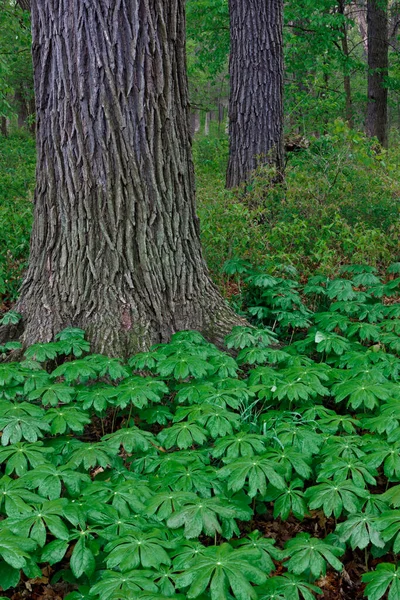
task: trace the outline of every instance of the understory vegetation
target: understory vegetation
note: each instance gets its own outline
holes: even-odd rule
[[[132,357],[126,364],[117,359],[91,354],[83,330],[64,329],[52,343],[30,346],[21,361],[0,364],[0,414],[2,475],[0,481],[0,586],[6,590],[43,579],[64,592],[67,600],[107,600],[125,598],[161,598],[310,600],[340,587],[349,598],[398,599],[400,588],[396,557],[400,549],[400,305],[397,301],[400,284],[400,263],[391,264],[382,278],[371,265],[344,265],[338,278],[316,275],[300,284],[292,270],[274,265],[255,269],[247,261],[235,259],[225,263],[225,277],[234,282],[239,292],[233,301],[254,327],[236,327],[226,339],[226,352],[221,351],[194,332],[177,332],[169,342]],[[19,349],[19,342],[8,342],[0,350],[5,358]],[[2,323],[17,323],[19,316],[9,310]]]
[[[309,146],[288,154],[285,184],[273,185],[273,171],[260,170],[246,188],[231,192],[224,189],[224,173],[228,150],[227,138],[214,135],[199,137],[193,141],[197,180],[198,212],[200,216],[204,253],[213,277],[229,296],[236,291],[222,269],[224,262],[233,258],[243,258],[255,265],[263,265],[267,259],[297,268],[301,279],[316,273],[335,276],[343,263],[364,263],[377,267],[382,274],[391,262],[400,259],[400,230],[399,209],[400,187],[400,151],[395,144],[389,152],[377,149],[374,143],[362,134],[351,130],[341,121],[335,121],[325,135],[307,140]],[[17,133],[0,139],[0,246],[6,250],[0,255],[0,296],[7,305],[17,297],[22,272],[28,258],[35,162],[35,145],[29,134]]]

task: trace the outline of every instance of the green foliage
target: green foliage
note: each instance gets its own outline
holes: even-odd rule
[[[400,422],[399,399],[400,356],[385,336],[389,329],[396,338],[398,314],[378,290],[383,288],[387,299],[396,295],[399,281],[381,279],[372,270],[356,264],[343,269],[343,278],[330,280],[323,276],[301,284],[283,272],[264,272],[239,261],[229,264],[230,276],[241,276],[243,310],[253,307],[248,317],[256,327],[235,328],[226,339],[227,348],[236,353],[236,359],[216,348],[195,332],[176,333],[169,344],[157,345],[127,362],[92,354],[81,330],[68,329],[58,335],[56,341],[27,348],[24,362],[0,364],[0,468],[0,585],[5,589],[17,586],[21,570],[31,578],[48,562],[58,577],[80,584],[80,588],[69,595],[71,599],[106,600],[121,597],[227,599],[314,598],[321,590],[313,583],[331,569],[341,571],[344,549],[399,553],[400,549]],[[252,528],[268,515],[303,528],[309,519],[326,517],[332,535],[314,537],[304,530],[283,544]],[[365,576],[366,596],[378,600],[387,591],[396,598],[396,567],[384,563]],[[358,335],[362,324],[373,324],[378,335]],[[6,318],[16,322],[17,316],[10,312]],[[279,563],[280,575],[270,576]]]
[[[284,186],[274,185],[267,170],[259,169],[247,190],[226,191],[221,168],[209,157],[206,167],[200,154],[196,161],[198,184],[199,210],[202,226],[202,239],[207,261],[215,279],[232,292],[232,281],[237,283],[238,275],[222,276],[220,266],[227,260],[245,259],[254,264],[264,265],[266,256],[270,262],[267,274],[281,274],[282,265],[294,265],[301,276],[337,274],[344,263],[367,263],[382,272],[393,261],[398,260],[399,215],[397,198],[399,194],[399,150],[396,144],[389,153],[377,154],[372,142],[359,133],[348,129],[344,122],[332,120],[323,127],[325,133],[317,138],[310,138],[309,147],[288,155]],[[208,148],[214,146],[214,161],[222,160],[221,143],[208,141]],[[195,144],[195,158],[197,143],[200,147],[205,143],[200,138]]]

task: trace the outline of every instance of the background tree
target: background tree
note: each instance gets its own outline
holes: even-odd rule
[[[18,127],[29,126],[34,122],[34,100],[32,66],[30,55],[30,46],[31,40],[29,15],[14,3],[4,0],[0,0],[0,115],[2,119],[4,130],[8,129],[6,124],[11,124],[16,115]]]
[[[368,102],[366,122],[366,133],[371,137],[377,137],[383,147],[387,147],[388,143],[388,92],[387,83],[389,63],[388,62],[388,51],[389,47],[388,38],[388,0],[368,0],[367,9],[368,39]]]
[[[249,3],[242,0],[229,0],[231,41],[230,60],[230,82],[229,125],[230,150],[227,172],[227,187],[234,187],[246,180],[251,172],[260,164],[270,163],[275,166],[280,175],[283,169],[283,41],[282,35],[283,19],[283,0],[259,0]]]
[[[70,325],[85,329],[96,351],[123,355],[168,339],[173,332],[182,329],[198,329],[214,341],[220,340],[238,319],[227,306],[210,280],[201,252],[198,221],[195,212],[193,171],[188,124],[188,102],[185,53],[184,2],[167,3],[159,1],[149,4],[143,0],[121,0],[117,8],[108,0],[96,0],[88,4],[75,0],[33,0],[32,5],[33,59],[37,114],[37,144],[38,160],[34,218],[29,266],[16,308],[23,316],[25,344],[50,340],[58,330]]]

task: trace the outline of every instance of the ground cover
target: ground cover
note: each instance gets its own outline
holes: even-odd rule
[[[121,598],[277,599],[346,598],[399,598],[396,559],[400,546],[400,391],[399,263],[392,264],[384,279],[370,266],[346,266],[338,279],[316,276],[304,283],[274,265],[259,270],[237,259],[225,266],[226,275],[240,292],[234,300],[238,310],[249,316],[254,328],[237,328],[226,338],[226,352],[208,343],[196,332],[180,332],[168,343],[131,358],[126,365],[117,359],[92,355],[82,331],[71,329],[60,333],[54,342],[28,347],[22,361],[0,364],[1,491],[0,554],[0,583],[7,598],[114,600]],[[15,341],[1,348],[4,357],[19,350]],[[11,312],[3,318],[17,321],[18,316]]]

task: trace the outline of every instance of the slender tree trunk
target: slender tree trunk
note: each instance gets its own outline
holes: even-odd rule
[[[388,143],[388,91],[384,81],[388,75],[388,0],[368,0],[367,10],[368,32],[368,100],[366,124],[366,131],[368,136],[373,137],[377,137],[380,143],[383,147],[387,147]]]
[[[1,134],[5,137],[7,137],[8,134],[7,119],[5,116],[1,116],[0,121],[0,130]]]
[[[362,40],[364,52],[365,59],[367,60],[368,54],[368,38],[367,15],[367,0],[355,0],[352,4],[352,13],[355,17],[355,21],[357,22]]]
[[[36,100],[38,156],[34,222],[29,266],[16,308],[23,316],[25,344],[51,340],[56,332],[70,325],[85,329],[95,351],[115,355],[127,355],[158,342],[166,342],[176,330],[197,329],[217,344],[239,319],[228,307],[210,280],[201,252],[198,220],[195,213],[193,166],[191,156],[185,50],[184,0],[90,0],[32,0],[33,54]]]
[[[282,38],[283,16],[283,0],[229,0],[231,39],[230,70],[231,89],[229,110],[230,126],[230,153],[227,174],[227,187],[234,187],[247,180],[254,169],[261,164],[274,164],[281,175],[283,169],[283,43]]]
[[[14,100],[17,107],[18,125],[19,129],[27,126],[28,111],[27,104],[22,87],[18,87],[15,91],[14,96]]]
[[[350,55],[349,51],[347,29],[345,20],[343,21],[342,30],[342,37],[341,42],[344,59],[343,72],[343,77],[345,96],[345,108],[346,120],[350,128],[354,127],[351,83],[351,79],[349,69],[349,59]],[[344,19],[345,15],[345,0],[338,0],[339,13]]]
[[[210,132],[210,116],[211,114],[208,110],[205,114],[204,131],[204,135],[208,136]]]

